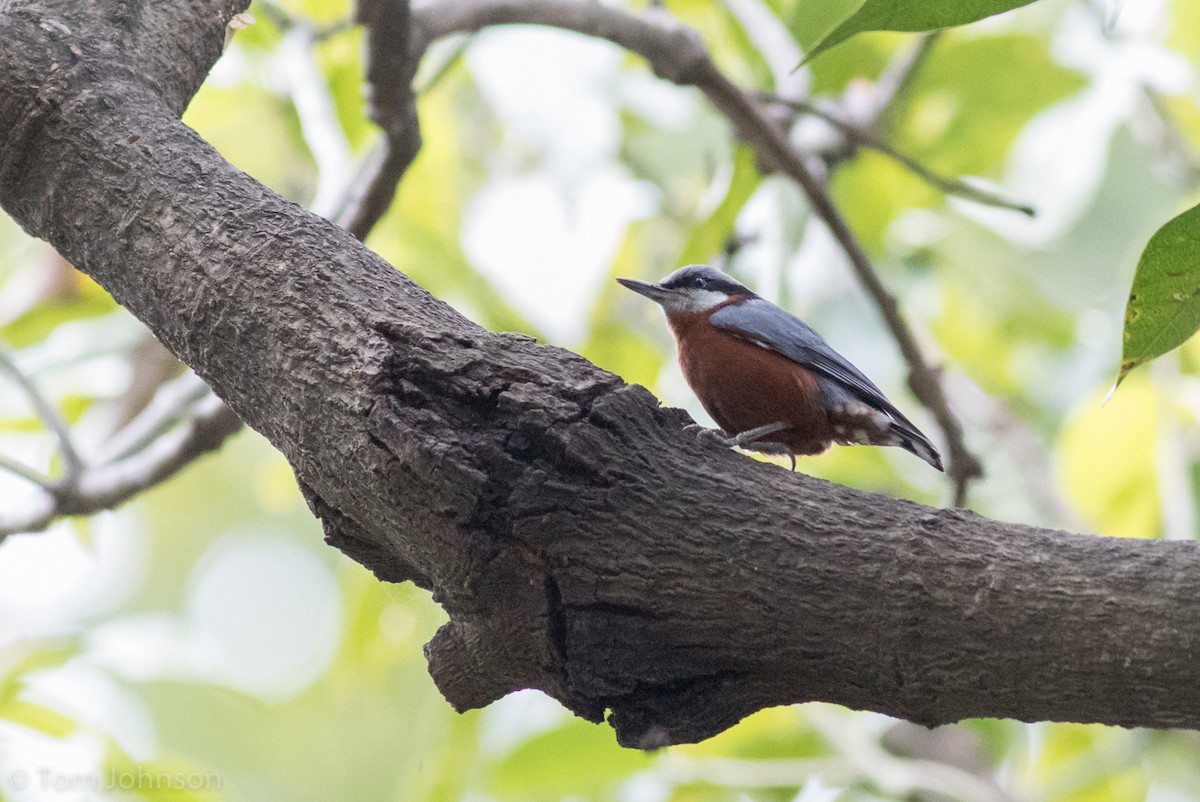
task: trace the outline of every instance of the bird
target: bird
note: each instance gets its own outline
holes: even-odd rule
[[[909,451],[940,471],[944,470],[939,453],[930,440],[886,398],[880,389],[806,323],[717,269],[703,265],[689,265],[678,269],[657,283],[625,278],[616,279],[619,284],[661,305],[677,344],[679,364],[685,379],[722,432],[706,431],[727,445],[765,453],[789,455],[794,471],[796,456],[821,454],[833,444],[893,446]]]

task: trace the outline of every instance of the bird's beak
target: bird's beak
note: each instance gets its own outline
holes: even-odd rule
[[[634,279],[617,278],[616,281],[623,286],[648,298],[662,305],[672,294],[672,290],[665,288],[658,284]]]

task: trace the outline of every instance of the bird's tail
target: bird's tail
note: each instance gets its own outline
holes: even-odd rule
[[[905,418],[900,420],[893,420],[891,428],[892,433],[896,438],[896,445],[909,451],[922,459],[936,469],[944,472],[941,456],[929,439]]]

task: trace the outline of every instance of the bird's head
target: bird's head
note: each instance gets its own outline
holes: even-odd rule
[[[711,267],[700,265],[691,265],[676,270],[658,283],[622,278],[615,279],[622,285],[659,303],[668,313],[698,313],[708,311],[737,297],[754,297],[753,292],[729,276]]]

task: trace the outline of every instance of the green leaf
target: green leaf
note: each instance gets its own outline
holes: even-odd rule
[[[1200,205],[1176,217],[1164,225],[1152,236],[1139,260],[1126,310],[1123,339],[1123,351],[1118,384],[1135,368],[1181,345],[1200,328]]]
[[[811,96],[844,94],[854,81],[877,81],[887,67],[903,35],[883,32],[853,38],[809,66],[812,82],[810,92]],[[885,128],[881,133],[888,134],[884,119]]]
[[[831,0],[827,2],[814,0],[797,4],[794,10],[790,28],[806,54],[806,61],[811,60],[819,51],[820,43],[827,40],[842,26],[846,24],[854,15],[862,10],[867,0]]]
[[[1001,178],[1014,141],[1037,113],[1079,91],[1086,83],[1081,74],[1054,64],[1043,41],[1031,36],[1006,34],[982,37],[947,37],[938,43],[886,124],[886,137],[896,149],[912,157],[933,172],[948,176],[968,175]],[[944,195],[894,161],[873,151],[864,151],[838,168],[831,183],[834,196],[868,250],[883,253],[895,220],[910,208],[938,208],[944,201]],[[856,38],[812,66],[814,76],[824,74],[851,55],[858,54],[869,62],[872,45],[895,35],[871,34]],[[984,251],[961,254],[954,260],[965,266],[992,259],[1000,275],[1010,275],[1009,264],[999,257],[1000,246],[989,240]],[[991,280],[994,272],[974,270],[983,280]],[[993,313],[1000,316],[1000,309],[1023,309],[1020,303],[1013,307],[997,307]],[[1002,291],[1012,286],[1000,281]]]
[[[76,722],[67,716],[38,704],[17,699],[0,708],[0,718],[7,722],[14,723],[44,734],[52,738],[62,739],[70,735],[78,728]]]
[[[806,53],[805,62],[809,61],[821,53],[858,33],[869,31],[891,31],[914,32],[931,31],[969,23],[1029,4],[1034,0],[913,0],[897,3],[892,0],[860,0],[856,3],[840,0],[832,4],[809,3],[802,6],[799,16],[817,15],[817,22],[812,22],[811,17],[803,24],[794,25],[793,30]],[[846,14],[837,20],[837,14]]]
[[[736,219],[747,202],[761,183],[761,176],[758,171],[753,150],[743,145],[734,150],[734,170],[724,198],[708,218],[693,229],[678,259],[678,264],[707,263],[715,256],[721,253],[729,239],[735,232]]]
[[[1044,40],[1019,33],[980,37],[947,37],[938,43],[908,91],[903,108],[897,110],[891,144],[933,171],[951,175],[983,175],[1000,177],[1012,144],[1035,114],[1081,90],[1088,83],[1081,74],[1056,64]]]

